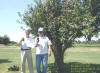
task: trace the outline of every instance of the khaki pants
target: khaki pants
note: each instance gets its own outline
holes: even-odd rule
[[[22,66],[21,70],[22,72],[20,73],[26,73],[25,66],[26,59],[27,59],[29,70],[30,73],[33,73],[33,67],[32,54],[31,50],[22,50],[21,53],[21,60]]]

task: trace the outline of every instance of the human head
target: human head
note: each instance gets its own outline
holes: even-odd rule
[[[43,31],[44,31],[42,27],[41,26],[38,30],[38,34],[41,38],[44,34]]]
[[[26,28],[25,31],[26,37],[29,37],[30,33],[30,29],[28,28]]]

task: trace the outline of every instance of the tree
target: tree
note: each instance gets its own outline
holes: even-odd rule
[[[24,23],[28,26],[32,28],[32,33],[35,35],[37,35],[37,31],[39,27],[44,27],[45,33],[51,40],[53,44],[53,52],[55,60],[55,64],[57,68],[57,73],[66,73],[66,70],[64,64],[64,52],[65,52],[67,48],[71,47],[75,38],[80,37],[86,34],[87,34],[93,30],[93,27],[91,27],[92,23],[95,21],[95,17],[92,16],[90,10],[89,12],[89,8],[88,4],[84,4],[79,0],[45,0],[43,3],[41,0],[37,0],[34,2],[36,2],[35,6],[29,5],[28,8],[25,12],[25,13],[21,15],[19,12],[19,14]]]
[[[3,44],[3,39],[0,35],[0,44]]]
[[[5,44],[6,46],[9,42],[10,44],[10,40],[8,36],[6,35],[2,36],[4,37],[0,37],[0,44]]]

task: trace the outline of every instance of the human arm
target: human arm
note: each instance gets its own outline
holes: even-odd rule
[[[52,44],[50,40],[48,39],[50,38],[47,38],[48,42],[48,56],[51,56],[52,50]]]
[[[52,46],[50,45],[48,49],[48,56],[51,56],[52,50]]]
[[[37,43],[39,43],[39,39],[38,37],[35,41],[35,46],[36,48],[39,44]]]
[[[24,41],[24,38],[22,38],[17,44],[17,46],[19,46],[23,43],[21,42]]]

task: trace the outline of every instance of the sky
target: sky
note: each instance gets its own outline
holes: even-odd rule
[[[24,24],[21,24],[16,21],[21,19],[19,18],[21,17],[19,17],[17,12],[25,13],[24,12],[26,8],[27,10],[27,5],[32,3],[34,6],[34,0],[0,0],[0,36],[8,35],[9,36],[11,41],[16,41],[17,42],[21,39],[24,34],[24,31],[20,28],[21,26],[26,27]]]
[[[9,36],[11,41],[15,41],[18,42],[24,35],[24,31],[20,28],[21,26],[26,27],[24,24],[21,24],[16,21],[21,19],[19,18],[21,17],[19,17],[17,12],[25,13],[23,12],[27,9],[27,5],[32,3],[34,7],[34,0],[0,0],[0,36],[8,35]],[[79,40],[86,41],[84,40],[86,39],[82,38]],[[96,40],[98,39],[96,38],[92,38]]]

